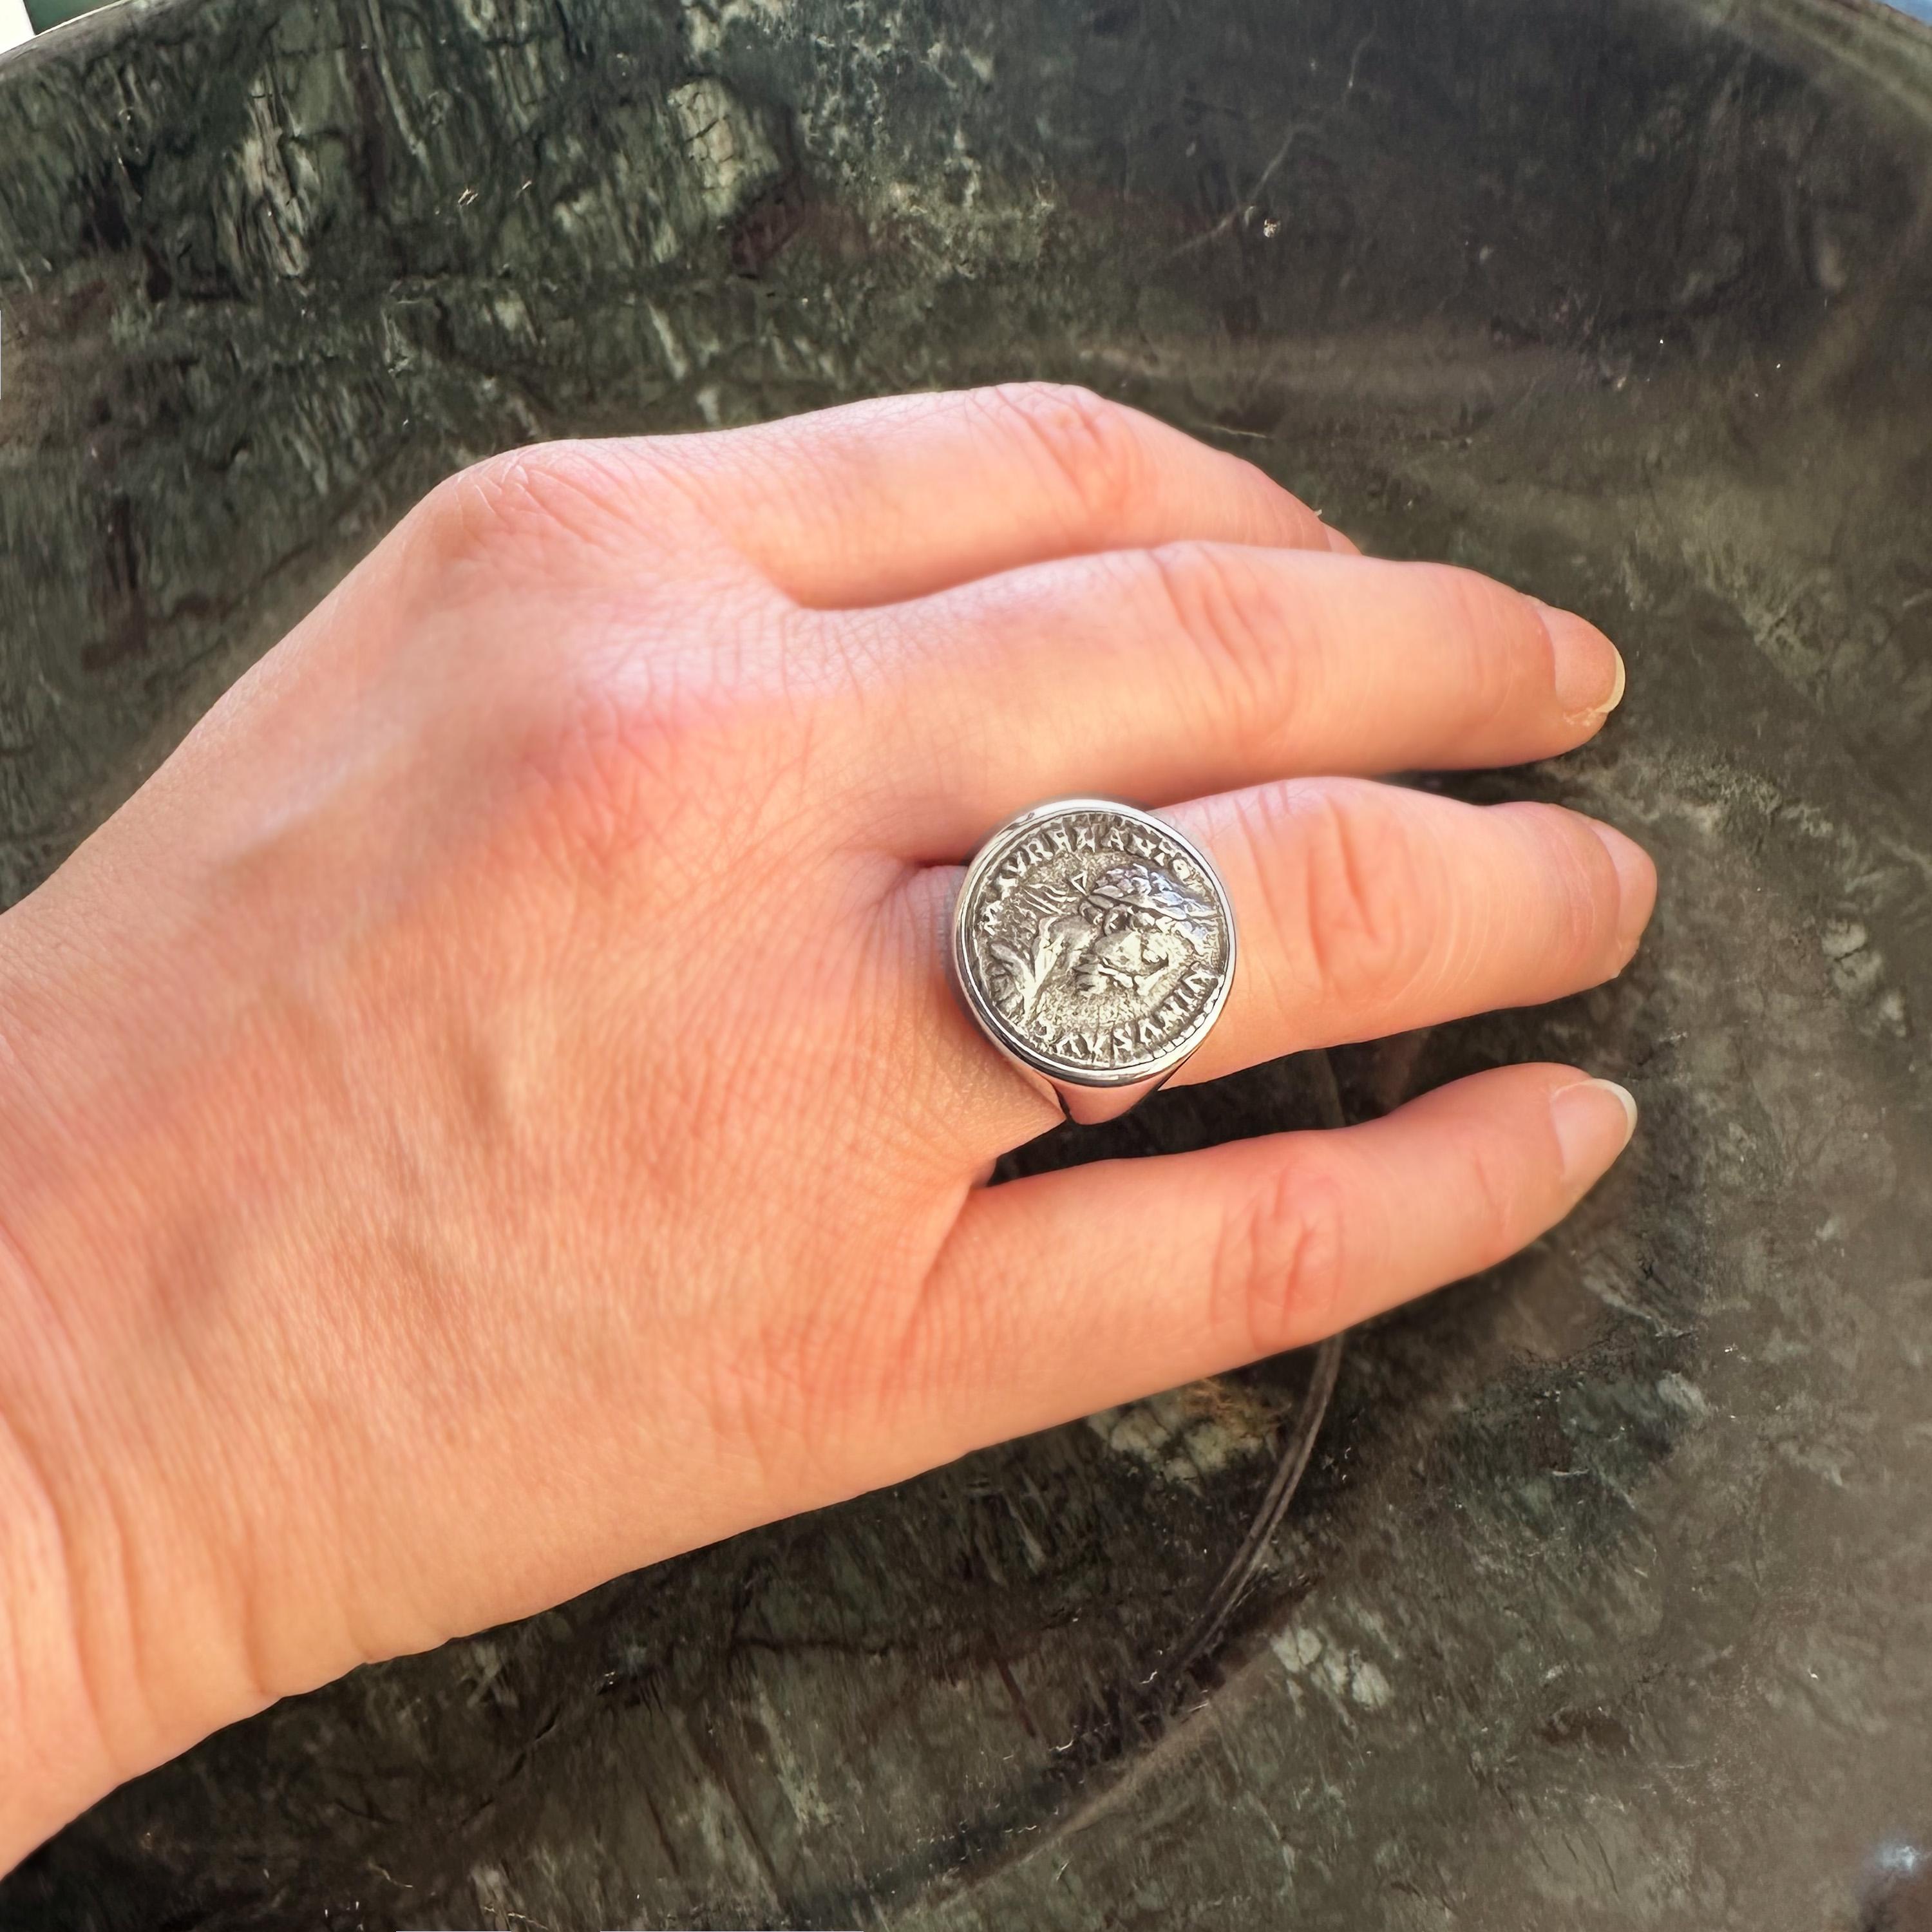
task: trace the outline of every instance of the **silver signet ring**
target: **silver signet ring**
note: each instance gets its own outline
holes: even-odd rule
[[[1220,1015],[1233,982],[1237,945],[1232,910],[1224,886],[1204,854],[1166,820],[1119,801],[1078,796],[1039,805],[999,826],[969,862],[953,913],[950,952],[954,981],[968,1010],[996,1047],[1054,1099],[1069,1119],[1091,1124],[1121,1115],[1164,1083],[1193,1054]]]

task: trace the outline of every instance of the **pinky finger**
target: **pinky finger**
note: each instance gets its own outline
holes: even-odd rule
[[[910,1351],[922,1400],[960,1448],[1007,1438],[1310,1342],[1504,1258],[1559,1221],[1612,1164],[1630,1138],[1636,1108],[1622,1089],[1562,1066],[1528,1064],[1486,1072],[1434,1091],[1378,1121],[1335,1131],[1289,1132],[1163,1157],[1098,1162],[986,1190],[970,1198],[928,1283]]]

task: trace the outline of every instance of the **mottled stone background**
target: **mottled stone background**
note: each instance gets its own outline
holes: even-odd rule
[[[862,394],[1020,374],[1083,380],[1252,458],[1378,550],[1472,562],[1597,616],[1626,648],[1630,697],[1601,741],[1562,765],[1456,782],[1468,795],[1570,800],[1643,837],[1664,868],[1654,934],[1622,982],[1569,1004],[1271,1068],[1028,1151],[1025,1164],[1366,1114],[1462,1070],[1521,1054],[1571,1057],[1633,1086],[1646,1124],[1628,1161],[1571,1222],[1516,1262],[1355,1337],[1306,1484],[1222,1642],[1172,1697],[1145,1689],[1223,1572],[1292,1432],[1307,1367],[1294,1359],[982,1455],[918,1483],[625,1579],[553,1613],[290,1701],[112,1796],[0,1885],[7,1932],[323,1928],[856,1925],[914,1928],[1906,1928],[1932,1828],[1932,38],[1895,14],[1832,0],[130,0],[0,62],[0,890],[28,890],[428,483],[472,456],[537,436],[739,422]]]

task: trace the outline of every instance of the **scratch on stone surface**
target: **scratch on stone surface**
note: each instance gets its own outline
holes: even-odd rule
[[[996,1654],[994,1659],[995,1670],[1026,1736],[1037,1744],[1044,1742],[1043,1738],[1010,1668],[1005,1659]]]
[[[1296,140],[1306,130],[1292,122],[1278,148],[1263,168],[1254,184],[1215,225],[1180,244],[1175,251],[1177,257],[1186,255],[1229,233],[1255,213],[1258,200],[1286,161]]]

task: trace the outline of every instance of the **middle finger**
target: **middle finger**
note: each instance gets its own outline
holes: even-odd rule
[[[1077,793],[1123,796],[1156,806],[1304,772],[1377,774],[1402,770],[1502,765],[1556,755],[1587,740],[1622,693],[1623,668],[1614,646],[1594,626],[1466,569],[1257,546],[1193,542],[1072,558],[1008,572],[927,598],[831,617],[829,644],[852,665],[884,840],[899,855],[928,860],[960,858],[992,824],[1044,797]]]

